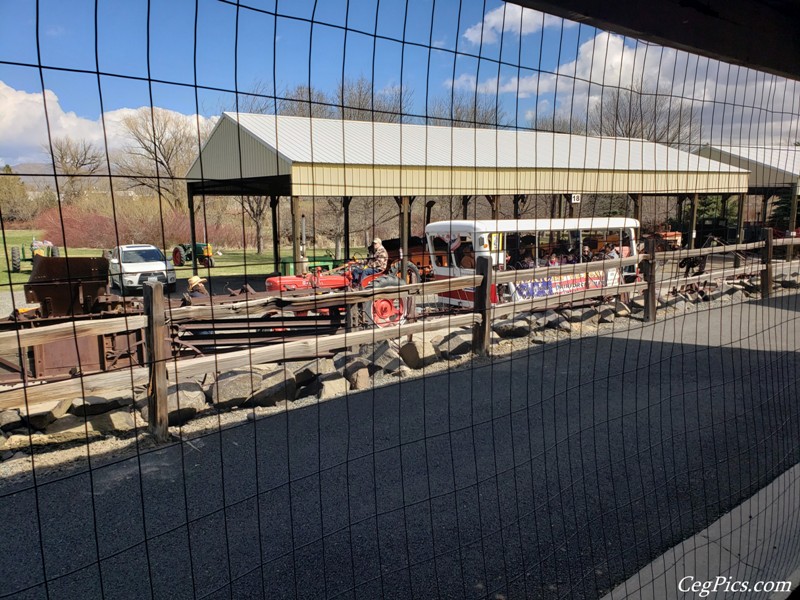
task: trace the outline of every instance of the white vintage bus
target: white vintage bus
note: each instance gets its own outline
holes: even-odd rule
[[[475,260],[481,256],[491,257],[494,268],[498,270],[542,268],[600,260],[635,256],[637,252],[636,234],[640,223],[635,219],[616,217],[603,218],[533,219],[507,220],[459,220],[432,222],[425,229],[426,239],[434,280],[475,274]],[[633,281],[637,276],[636,266],[630,266],[622,270],[612,269],[574,275],[555,275],[521,279],[492,292],[493,302],[505,302],[528,298],[554,296],[586,289],[616,286],[625,281]],[[474,289],[466,289],[442,293],[439,298],[442,302],[464,307],[471,306],[474,298]]]

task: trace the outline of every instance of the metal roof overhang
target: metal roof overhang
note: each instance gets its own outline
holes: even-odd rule
[[[522,6],[535,9],[602,29],[755,69],[794,79],[800,79],[800,38],[797,34],[797,27],[800,20],[800,5],[794,0],[649,0],[645,3],[635,0],[507,0]]]

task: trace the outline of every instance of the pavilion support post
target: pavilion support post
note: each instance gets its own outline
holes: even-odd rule
[[[195,211],[194,194],[187,189],[190,229],[190,239],[193,250],[196,246],[196,232]],[[192,251],[192,269],[193,275],[197,275],[198,273],[196,252]]]
[[[557,218],[557,216],[560,216],[560,207],[557,206],[557,200],[558,196],[554,193],[551,197],[550,216],[551,219]],[[556,212],[559,208],[558,213]]]
[[[699,201],[699,194],[695,193],[692,199],[691,210],[689,233],[689,249],[692,249],[696,248],[697,220],[697,213]]]
[[[790,190],[790,213],[788,227],[789,234],[791,242],[787,250],[787,259],[791,261],[794,257],[794,239],[796,235],[797,221],[797,213],[798,195],[800,191],[797,180],[792,186]]]
[[[274,268],[275,272],[280,272],[281,261],[280,250],[280,237],[279,214],[278,210],[280,197],[278,196],[271,196],[270,200],[272,235],[273,254]]]
[[[771,195],[765,195],[762,197],[761,218],[761,223],[762,227],[766,227],[767,223],[769,202],[771,198]]]
[[[744,243],[744,221],[745,201],[746,197],[744,194],[740,194],[738,198],[737,217],[736,240],[736,244]],[[734,267],[737,268],[741,266],[741,256],[737,251],[734,258]]]
[[[567,195],[565,193],[562,197],[563,201],[567,208],[566,210],[568,218],[574,218],[574,211],[575,205],[571,202],[571,198]]]
[[[425,225],[427,226],[431,221],[432,208],[437,203],[433,200],[428,200],[425,205]]]
[[[300,274],[303,270],[303,262],[301,254],[301,226],[300,199],[296,196],[291,196],[292,241],[292,252],[294,268],[294,274]]]
[[[408,258],[408,230],[410,210],[410,198],[407,196],[394,197],[399,209],[399,236],[401,244],[401,248],[403,264],[401,265],[403,274],[405,271],[405,262]]]
[[[344,218],[344,255],[345,259],[350,259],[350,205],[353,197],[344,196],[342,199]],[[337,256],[336,259],[341,258]]]
[[[467,195],[461,196],[462,212],[462,217],[464,220],[468,219],[469,213],[469,205],[471,196]]]
[[[491,219],[496,221],[499,217],[499,197],[494,195],[485,195],[486,198],[490,205],[491,209]]]
[[[521,219],[521,211],[524,209],[527,202],[527,195],[517,195],[513,196],[513,219]]]
[[[763,267],[760,276],[761,290],[762,298],[769,298],[771,294],[773,285],[773,269],[772,265],[773,253],[773,229],[764,227],[762,230],[762,238],[765,243],[762,253],[762,263]]]
[[[643,194],[640,193],[633,196],[634,210],[634,219],[640,223],[640,229],[641,227],[642,214],[643,200]],[[637,239],[641,238],[640,237],[640,232],[641,231],[637,230]]]
[[[684,228],[685,218],[684,203],[687,198],[683,197],[679,197],[677,201],[677,220],[680,225],[680,229],[683,230]]]

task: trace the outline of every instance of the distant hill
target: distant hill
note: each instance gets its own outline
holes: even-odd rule
[[[40,186],[53,186],[53,166],[49,163],[20,163],[20,164],[10,166],[16,174],[19,174],[21,179],[26,185],[35,187]]]

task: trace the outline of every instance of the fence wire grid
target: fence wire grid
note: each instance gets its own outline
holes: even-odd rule
[[[0,298],[0,514],[6,558],[0,567],[0,598],[676,598],[697,581],[714,597],[767,598],[798,583],[800,420],[797,397],[800,264],[795,247],[800,153],[798,82],[626,37],[497,0],[90,1],[32,0],[3,4],[0,46],[0,214],[4,251]]]

